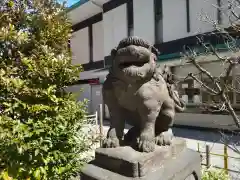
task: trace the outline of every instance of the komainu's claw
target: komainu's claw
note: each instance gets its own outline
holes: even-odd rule
[[[102,147],[107,148],[112,148],[119,147],[120,146],[119,139],[117,138],[106,138],[103,142],[103,143]]]
[[[138,147],[139,151],[144,152],[153,152],[155,149],[155,145],[154,138],[150,138],[146,136],[142,136],[144,135],[140,136],[140,137],[138,141]]]
[[[160,134],[159,135],[155,137],[155,143],[160,146],[171,145],[173,137],[173,134],[171,129],[167,130],[169,131],[165,131]]]

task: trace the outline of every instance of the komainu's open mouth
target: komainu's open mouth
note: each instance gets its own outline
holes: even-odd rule
[[[132,66],[136,66],[139,67],[143,66],[146,62],[124,62],[120,64],[120,67],[125,68]]]

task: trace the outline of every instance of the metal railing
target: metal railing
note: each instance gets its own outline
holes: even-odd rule
[[[103,107],[101,103],[99,106],[99,114],[97,110],[94,114],[87,115],[85,118],[87,119],[87,120],[89,124],[92,124],[97,126],[97,127],[99,126],[100,143],[100,146],[102,146],[103,134]],[[99,123],[98,121],[99,119]]]
[[[205,147],[205,151],[200,151],[200,145],[201,144],[197,143],[197,150],[201,155],[202,158],[205,154],[206,159],[206,163],[202,163],[202,165],[207,166],[205,167],[210,168],[211,166],[218,169],[224,169],[226,173],[232,172],[236,173],[240,173],[240,171],[232,170],[234,169],[229,169],[229,159],[233,159],[238,160],[240,161],[240,154],[239,157],[235,157],[231,156],[228,155],[228,147],[225,143],[223,146],[224,150],[223,154],[220,154],[211,152],[210,147],[211,146],[207,145]],[[210,157],[213,156],[223,157],[223,168],[215,165],[211,165],[210,161]],[[203,161],[203,158],[202,159]]]
[[[96,110],[95,114],[92,114],[88,115],[85,117],[90,124],[93,124],[98,125],[98,113]]]
[[[240,173],[240,172],[232,169],[229,169],[229,159],[233,159],[238,160],[240,161],[240,155],[237,157],[229,156],[228,153],[228,146],[225,144],[223,144],[223,154],[219,154],[217,153],[211,152],[210,147],[209,145],[205,145],[205,149],[204,151],[200,151],[200,145],[201,144],[197,143],[197,151],[201,154],[202,158],[205,154],[206,162],[202,162],[202,165],[206,166],[208,168],[212,167],[220,169],[224,169],[226,172],[227,173],[232,172],[236,173]],[[103,106],[101,103],[99,106],[99,111],[96,111],[94,114],[88,115],[86,117],[90,123],[91,124],[96,125],[96,126],[98,129],[100,137],[100,146],[102,146],[103,132]],[[211,165],[210,159],[212,155],[213,156],[223,157],[223,168],[215,165]],[[203,161],[203,157],[202,160]]]

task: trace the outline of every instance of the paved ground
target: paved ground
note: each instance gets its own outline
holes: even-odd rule
[[[176,136],[182,137],[186,139],[187,141],[187,146],[192,149],[197,150],[198,148],[198,142],[199,144],[199,148],[201,152],[205,152],[206,150],[206,145],[210,145],[210,151],[211,153],[220,154],[224,154],[224,141],[228,141],[230,145],[230,146],[227,150],[229,156],[239,158],[237,159],[229,158],[228,161],[228,169],[232,170],[237,172],[230,172],[231,176],[235,179],[240,179],[240,147],[240,135],[236,136],[231,134],[225,135],[220,134],[222,133],[192,130],[188,129],[174,128],[174,132]],[[224,158],[219,156],[211,155],[210,158],[210,164],[223,168],[224,166]],[[203,163],[207,163],[204,155],[204,158]],[[230,148],[232,147],[233,149]]]
[[[223,154],[224,150],[224,140],[228,139],[228,142],[235,145],[235,150],[239,150],[237,151],[240,152],[240,134],[237,136],[230,134],[229,134],[223,138],[222,134],[221,133],[205,131],[201,131],[188,129],[178,128],[173,128],[173,131],[175,135],[176,136],[184,138],[187,140],[187,146],[192,149],[197,150],[198,148],[198,143],[199,145],[199,150],[203,152],[205,152],[206,148],[206,145],[209,145],[211,153],[222,154]],[[228,155],[234,157],[239,158],[237,159],[229,158],[228,164],[228,168],[232,170],[238,172],[232,172],[230,173],[234,180],[240,180],[240,153],[236,153],[235,151],[228,148]],[[212,155],[210,157],[210,161],[211,165],[217,166],[223,168],[224,164],[223,157],[220,157]],[[109,123],[105,120],[103,130],[104,128],[104,133],[105,135],[109,127]],[[127,132],[130,127],[131,126],[126,126],[125,132]],[[205,156],[202,158],[204,158],[203,163],[205,163]]]

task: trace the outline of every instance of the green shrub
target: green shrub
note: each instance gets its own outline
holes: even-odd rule
[[[210,169],[203,169],[202,172],[202,180],[231,180],[231,179],[228,174],[227,174],[225,170],[221,170],[213,168],[208,168]]]
[[[53,0],[1,0],[0,5],[0,110],[0,164],[2,175],[2,179],[23,179],[67,179],[81,168],[81,167],[87,160],[82,154],[90,149],[93,140],[91,134],[84,132],[86,105],[84,102],[77,102],[72,95],[64,90],[66,86],[77,80],[82,69],[80,65],[76,66],[71,64],[71,54],[68,47],[68,41],[71,35],[71,25],[67,17],[64,7]]]

